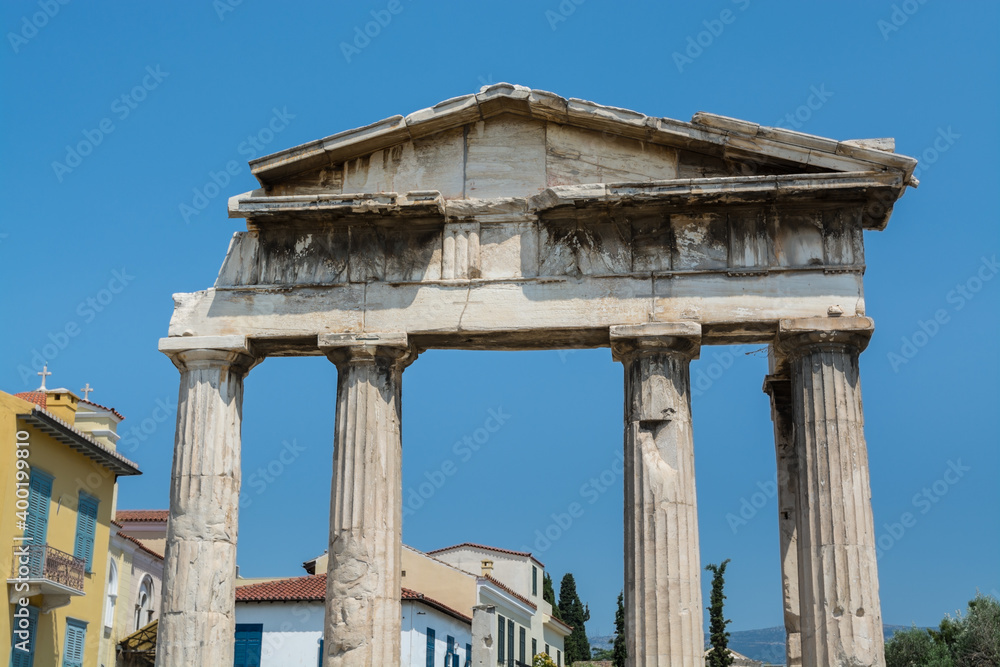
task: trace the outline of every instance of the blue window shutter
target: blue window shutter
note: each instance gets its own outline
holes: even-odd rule
[[[435,631],[431,628],[427,628],[426,635],[427,639],[426,660],[426,667],[434,667],[435,653]]]
[[[81,622],[71,619],[67,619],[66,624],[65,645],[63,655],[63,667],[83,667],[84,653],[87,625]]]
[[[319,643],[319,656],[318,667],[324,667],[323,659],[324,655],[324,638],[320,636]]]
[[[508,631],[507,640],[508,648],[507,655],[508,667],[515,667],[514,663],[515,661],[515,634],[514,630],[515,626],[512,620],[508,618]]]
[[[77,527],[74,551],[74,557],[84,560],[86,564],[86,569],[89,573],[92,568],[97,519],[98,499],[80,490],[77,512]]]
[[[35,646],[35,640],[37,633],[37,625],[39,609],[33,606],[28,606],[28,628],[27,651],[18,650],[15,646],[15,637],[12,635],[11,667],[33,667],[33,663]]]
[[[472,648],[471,644],[465,644],[465,667],[471,667],[472,661]]]
[[[25,544],[29,546],[38,546],[46,544],[47,536],[47,524],[51,499],[53,477],[33,467],[30,474],[29,491],[29,506],[24,535],[28,539]],[[44,557],[44,552],[41,548],[31,550],[30,564],[31,576],[39,577],[43,575]]]
[[[236,624],[234,655],[234,667],[260,667],[262,647],[262,624]]]

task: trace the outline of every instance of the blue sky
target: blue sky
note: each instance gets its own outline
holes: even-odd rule
[[[119,501],[123,508],[166,507],[178,374],[156,347],[172,312],[171,295],[212,285],[231,236],[244,221],[226,219],[226,197],[256,187],[246,160],[505,81],[683,120],[702,110],[840,139],[894,136],[898,152],[920,158],[920,189],[907,191],[885,232],[867,232],[866,299],[878,331],[861,360],[875,519],[883,550],[879,562],[884,621],[933,625],[976,593],[1000,590],[1000,462],[998,440],[997,276],[998,4],[907,0],[812,4],[745,0],[692,3],[529,2],[265,3],[259,2],[99,3],[3,2],[3,166],[7,204],[0,223],[1,337],[0,388],[12,392],[36,388],[42,357],[50,362],[50,386],[97,387],[92,398],[125,413],[123,450],[141,465],[145,476],[121,481]],[[612,467],[621,450],[622,370],[606,349],[567,352],[426,352],[406,371],[404,386],[404,489],[407,497],[451,461],[458,470],[405,518],[404,541],[424,551],[467,540],[534,551],[557,579],[570,570],[593,614],[590,633],[609,633],[622,576],[622,481]],[[735,630],[779,625],[781,609],[772,430],[762,384],[767,358],[754,348],[706,348],[691,372],[712,379],[694,399],[702,562],[734,559],[727,573],[727,609]],[[324,359],[268,359],[247,378],[244,431],[244,491],[238,559],[245,576],[294,575],[327,544],[336,369]],[[483,427],[492,410],[505,416],[503,426],[465,461],[452,446]],[[548,543],[537,540],[573,502],[582,502],[585,512]],[[379,17],[385,25],[366,43],[356,35]]]

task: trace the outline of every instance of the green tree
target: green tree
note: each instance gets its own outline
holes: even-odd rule
[[[551,577],[548,573],[545,573],[543,577],[543,599],[551,604],[553,610],[552,614],[558,619],[562,620],[561,618],[554,591],[553,581]]]
[[[625,667],[627,652],[625,630],[625,614],[623,600],[623,592],[620,592],[617,601],[617,608],[615,618],[615,633],[612,652],[612,658],[613,667]]]
[[[596,648],[592,648],[592,652],[591,659],[595,661],[613,660],[613,650],[599,647],[594,647]]]
[[[952,667],[954,663],[945,644],[936,642],[929,632],[913,627],[912,629],[896,632],[885,645],[886,667]]]
[[[941,621],[937,629],[922,630],[915,627],[910,630],[895,633],[886,643],[885,650],[887,667],[980,667],[1000,665],[1000,604],[995,597],[978,595],[969,602],[965,615],[959,614],[954,618],[947,616]]]
[[[585,661],[591,659],[591,651],[588,638],[586,634],[585,623],[590,618],[589,607],[584,606],[579,597],[576,590],[575,579],[571,573],[567,573],[563,578],[560,585],[559,602],[560,619],[573,628],[572,633],[566,638],[564,647],[565,659],[565,664],[571,664],[576,661]]]
[[[707,663],[708,667],[730,667],[735,660],[728,648],[728,641],[730,634],[725,630],[730,621],[724,618],[724,573],[730,559],[726,559],[720,565],[708,564],[706,570],[713,572],[712,588],[709,611],[710,615],[710,640],[712,648],[708,655]]]
[[[532,667],[557,667],[556,662],[549,656],[543,652],[533,656]]]

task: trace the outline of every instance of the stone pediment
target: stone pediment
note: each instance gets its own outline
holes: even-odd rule
[[[733,178],[752,185],[811,174],[810,188],[818,175],[864,174],[894,191],[893,202],[913,180],[914,159],[892,153],[892,140],[840,141],[698,112],[688,123],[506,84],[484,87],[478,94],[454,98],[405,116],[396,116],[254,160],[249,166],[263,188],[231,199],[230,217],[263,217],[294,200],[316,202],[330,199],[330,207],[395,205],[401,202],[426,206],[439,201],[535,198],[536,208],[583,199],[605,198],[612,193],[608,188],[580,187],[601,184],[624,186],[658,184],[661,190],[681,185],[689,193],[693,181],[711,189],[733,190]],[[868,220],[867,227],[882,227],[883,219]]]

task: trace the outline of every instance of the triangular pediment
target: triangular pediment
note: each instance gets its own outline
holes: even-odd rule
[[[911,183],[916,160],[891,153],[891,140],[839,141],[705,113],[696,114],[690,123],[662,118],[507,84],[484,87],[479,93],[451,99],[403,117],[397,116],[254,160],[250,168],[270,196],[371,194],[434,191],[447,200],[536,196],[549,188],[600,183],[641,183],[687,179],[858,172],[898,175],[899,184]]]

